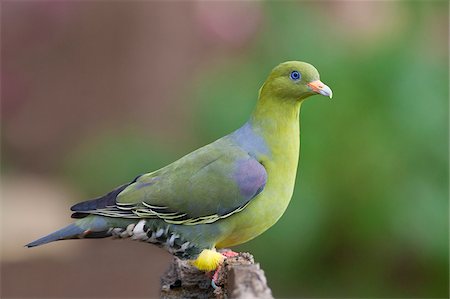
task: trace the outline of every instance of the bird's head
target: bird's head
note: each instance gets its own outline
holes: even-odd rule
[[[308,97],[316,94],[320,94],[332,98],[332,92],[330,88],[319,80],[319,74],[316,68],[310,64],[298,61],[288,61],[278,65],[273,69],[260,91],[261,96],[266,95],[273,96],[282,99],[297,101],[302,100]]]

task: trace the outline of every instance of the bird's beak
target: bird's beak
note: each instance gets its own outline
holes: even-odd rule
[[[326,85],[319,80],[315,80],[307,84],[312,91],[318,94],[325,95],[323,96],[328,96],[331,100],[332,96],[332,90]]]

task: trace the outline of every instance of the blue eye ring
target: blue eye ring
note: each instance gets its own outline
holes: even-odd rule
[[[293,81],[297,81],[301,79],[301,74],[297,71],[295,70],[291,72],[290,75],[290,79],[295,80]]]

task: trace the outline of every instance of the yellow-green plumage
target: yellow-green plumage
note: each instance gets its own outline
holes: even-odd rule
[[[274,224],[282,215],[286,209],[293,194],[300,149],[300,128],[299,117],[302,100],[316,93],[305,86],[293,85],[288,76],[293,70],[299,70],[302,74],[302,79],[307,83],[319,80],[319,75],[315,68],[308,64],[300,62],[287,62],[274,69],[260,91],[258,102],[255,110],[251,117],[251,121],[255,131],[263,137],[270,149],[271,155],[259,157],[266,170],[268,177],[264,190],[252,200],[244,213],[237,214],[228,220],[235,229],[216,244],[219,248],[237,245],[246,242],[262,233]]]
[[[282,216],[288,205],[293,193],[297,169],[299,154],[299,130],[298,115],[300,103],[296,103],[284,105],[276,105],[276,103],[266,103],[264,107],[272,116],[276,116],[276,120],[270,122],[265,118],[264,111],[260,112],[257,108],[253,117],[253,124],[257,126],[259,117],[264,117],[264,121],[261,125],[261,133],[271,151],[270,155],[260,157],[260,161],[267,171],[267,181],[263,191],[252,200],[246,209],[245,213],[239,213],[226,220],[233,224],[229,225],[235,227],[230,234],[225,236],[216,244],[219,248],[237,245],[245,242],[259,235],[270,227]]]
[[[185,156],[162,169],[143,175],[102,197],[72,206],[73,218],[81,218],[76,223],[27,245],[31,247],[57,240],[84,237],[129,237],[161,246],[180,258],[195,260],[194,265],[203,270],[214,270],[224,257],[213,249],[241,244],[257,236],[269,228],[282,216],[288,205],[293,193],[300,149],[299,114],[302,101],[315,93],[332,97],[331,90],[319,80],[319,74],[313,66],[303,62],[291,61],[280,64],[272,71],[260,90],[255,110],[246,124],[234,132]]]

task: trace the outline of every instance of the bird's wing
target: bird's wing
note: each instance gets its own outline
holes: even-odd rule
[[[244,150],[225,139],[221,139],[198,150],[155,172],[142,175],[129,184],[123,186],[108,194],[109,204],[94,205],[102,200],[101,198],[91,202],[90,207],[97,207],[93,210],[86,208],[71,208],[79,213],[90,213],[113,217],[138,218],[160,218],[169,223],[191,225],[203,223],[210,223],[238,212],[245,208],[252,198],[262,191],[266,183],[267,175],[265,168]]]

